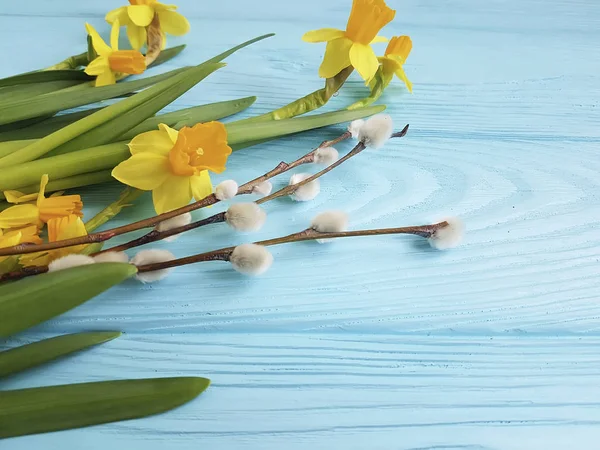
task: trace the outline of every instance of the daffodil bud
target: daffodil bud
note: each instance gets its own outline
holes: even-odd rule
[[[268,196],[272,191],[273,187],[271,182],[269,181],[264,181],[254,186],[252,191],[253,193],[264,197],[264,196]]]
[[[353,121],[352,121],[348,127],[348,130],[351,134],[352,138],[357,139],[359,139],[360,132],[365,123],[365,119],[358,119]]]
[[[243,274],[250,275],[260,275],[266,272],[271,266],[273,261],[273,257],[266,247],[255,244],[243,244],[234,248],[229,260],[235,270]]]
[[[98,254],[100,255],[93,256],[94,261],[97,263],[127,263],[129,259],[128,255],[124,252],[109,251],[109,252]]]
[[[75,267],[87,265],[96,263],[92,257],[86,255],[78,254],[71,254],[66,256],[59,258],[49,263],[48,268],[48,272],[56,272],[62,270],[69,269]]]
[[[149,249],[147,250],[143,250],[139,252],[131,259],[130,263],[136,266],[141,266],[151,264],[160,263],[173,260],[175,257],[171,252],[161,249]],[[143,283],[151,283],[163,279],[170,273],[171,269],[161,269],[156,271],[139,273],[136,275],[136,279]]]
[[[266,213],[260,206],[253,202],[249,203],[238,203],[230,206],[225,215],[226,223],[236,230],[247,232],[257,231],[261,229],[266,220]]]
[[[190,213],[186,213],[179,215],[161,222],[155,226],[155,231],[162,232],[169,231],[176,228],[190,224],[192,220],[192,217]],[[176,235],[170,236],[164,239],[165,241],[170,242],[174,241],[180,237],[181,233]]]
[[[233,180],[225,180],[216,186],[215,191],[215,195],[217,199],[221,201],[228,200],[236,196],[238,192],[238,184]]]
[[[317,197],[320,192],[320,183],[318,179],[316,179],[306,184],[301,186],[294,191],[290,196],[293,200],[298,201],[309,201]],[[305,173],[299,173],[291,176],[289,183],[290,186],[297,184],[303,181],[312,176],[311,174]]]
[[[390,115],[386,114],[378,114],[369,118],[360,129],[358,139],[368,147],[375,148],[375,149],[380,148],[388,141],[393,133],[393,121]]]
[[[464,223],[458,218],[452,217],[444,220],[449,224],[436,230],[428,239],[430,245],[434,248],[440,250],[444,250],[456,247],[460,244],[463,238],[465,229]]]
[[[316,164],[320,164],[325,166],[329,166],[335,162],[339,159],[339,153],[335,148],[331,147],[326,147],[322,148],[318,148],[315,153],[314,157],[314,161]]]

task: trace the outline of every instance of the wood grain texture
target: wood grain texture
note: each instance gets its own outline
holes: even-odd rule
[[[350,213],[352,228],[411,225],[460,214],[469,228],[465,245],[451,252],[434,252],[417,238],[387,237],[339,241],[328,245],[305,243],[273,249],[276,263],[265,277],[250,280],[234,272],[223,262],[180,268],[160,284],[144,286],[128,283],[6,345],[54,334],[120,328],[127,336],[90,352],[2,384],[1,388],[112,378],[199,374],[215,381],[204,397],[173,413],[146,420],[2,442],[2,449],[55,448],[242,449],[595,449],[600,436],[598,376],[600,213],[600,158],[600,3],[594,0],[388,1],[399,13],[385,35],[410,34],[415,45],[405,70],[416,86],[411,96],[396,82],[382,99],[399,127],[411,123],[409,135],[379,151],[368,151],[323,178],[321,196],[306,205],[283,200],[265,205],[270,217],[261,233],[241,236],[220,225],[193,232],[167,247],[178,256],[298,231],[323,209],[343,209]],[[166,110],[257,94],[259,101],[239,118],[265,112],[323,86],[315,74],[325,47],[299,41],[306,30],[329,26],[344,27],[350,0],[282,2],[276,0],[203,2],[180,0],[178,4],[193,26],[189,35],[168,42],[190,44],[181,56],[153,72],[202,61],[242,41],[270,31],[278,34],[229,58],[227,67],[204,81]],[[80,50],[86,20],[107,34],[104,13],[122,2],[33,1],[0,6],[1,76],[49,65]],[[279,159],[290,160],[343,130],[341,126],[301,135],[235,153],[222,177],[244,182],[273,167]],[[116,197],[120,188],[110,185],[101,191],[84,190],[89,215]],[[366,94],[360,80],[354,77],[326,109],[340,108]],[[119,224],[153,214],[148,198],[113,222]],[[36,47],[37,61],[26,53]]]

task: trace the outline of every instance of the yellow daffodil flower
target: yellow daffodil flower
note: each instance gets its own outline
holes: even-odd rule
[[[141,190],[152,191],[155,210],[159,214],[187,205],[193,197],[197,200],[204,198],[212,193],[212,186],[208,170],[218,174],[224,171],[226,162],[232,150],[227,144],[227,130],[221,122],[213,122],[198,124],[192,127],[183,127],[179,132],[163,124],[159,124],[159,130],[143,133],[135,137],[129,145],[132,156],[117,166],[112,172],[113,177],[125,184]]]
[[[0,228],[0,248],[5,248],[14,246],[22,243],[41,244],[42,240],[39,236],[39,230],[35,224],[24,228],[11,230],[6,230],[3,232]],[[0,257],[0,262],[4,261],[7,257]]]
[[[33,224],[36,225],[40,222],[46,223],[53,218],[68,216],[72,214],[83,218],[82,210],[83,206],[80,195],[61,195],[58,193],[52,194],[49,198],[45,197],[45,190],[49,180],[48,175],[44,174],[41,179],[39,192],[32,194],[24,194],[16,190],[3,191],[8,202],[18,204],[0,212],[0,228],[11,228],[22,227]]]
[[[144,72],[146,68],[145,57],[137,50],[118,50],[119,30],[119,21],[115,20],[112,26],[110,40],[110,46],[108,46],[95,29],[90,25],[86,23],[86,29],[91,38],[93,47],[98,57],[89,63],[85,70],[85,73],[92,76],[96,76],[95,86],[98,87],[117,83],[115,74],[140,74]]]
[[[146,27],[150,25],[155,15],[157,15],[164,45],[166,41],[165,37],[165,33],[177,36],[185,35],[190,30],[190,25],[187,19],[182,15],[176,12],[177,6],[164,4],[154,0],[129,0],[130,6],[121,7],[109,12],[106,16],[106,21],[112,24],[118,21],[122,25],[127,26],[127,34],[131,44],[134,49],[139,50],[146,43],[147,37]]]
[[[354,0],[346,30],[327,28],[307,32],[303,37],[304,41],[313,43],[320,42],[327,42],[326,52],[322,63],[319,69],[319,76],[325,78],[332,78],[345,68],[352,65],[367,83],[373,78],[379,66],[378,60],[370,44],[377,42],[384,42],[388,39],[376,35],[383,27],[393,20],[396,12],[386,5],[384,0]]]
[[[408,90],[412,93],[412,84],[406,75],[403,69],[403,65],[411,52],[412,46],[412,42],[409,36],[398,36],[391,39],[385,52],[385,56],[378,58],[381,66],[384,83],[387,86],[392,79],[394,75],[404,82]]]
[[[80,217],[76,215],[69,215],[65,217],[56,217],[49,220],[47,224],[48,230],[48,241],[52,242],[79,237],[88,235],[84,224]],[[75,254],[81,252],[87,245],[83,244],[79,245],[57,249],[44,252],[27,254],[20,256],[19,263],[25,267],[34,266],[42,266],[47,265],[54,260],[70,254]]]

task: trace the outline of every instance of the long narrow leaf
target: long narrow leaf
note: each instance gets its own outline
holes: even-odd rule
[[[88,147],[102,145],[110,142],[137,126],[175,100],[209,75],[224,65],[220,64],[198,66],[174,77],[170,80],[166,80],[131,98],[123,101],[118,104],[107,107],[105,111],[99,111],[96,115],[104,113],[108,116],[110,108],[121,106],[120,110],[124,110],[125,102],[133,102],[139,96],[147,95],[147,99],[133,107],[120,113],[114,112],[112,118],[91,128],[86,132],[77,136],[54,150],[52,154],[61,154]],[[73,129],[82,125],[83,121],[92,121],[94,114],[71,125]],[[163,83],[171,83],[167,87],[163,87]],[[120,108],[114,108],[116,112]]]
[[[149,67],[154,67],[164,63],[170,60],[175,57],[179,54],[185,49],[186,45],[185,44],[173,47],[162,50],[156,60],[152,63],[151,63]]]
[[[58,191],[62,191],[79,187],[105,183],[114,180],[110,170],[101,170],[103,171],[91,172],[58,179],[55,180],[51,179],[47,185],[45,191],[46,193],[50,193]],[[39,190],[39,182],[23,187],[18,187],[17,190],[23,193],[28,194],[37,193]],[[0,190],[0,200],[5,199],[4,193]]]
[[[205,390],[211,384],[209,379],[197,377],[178,377],[150,379],[110,381],[55,386],[0,392],[0,438],[20,436],[46,432],[70,429],[143,417],[168,411],[192,400]]]
[[[77,267],[60,271],[38,275],[0,286],[0,337],[7,337],[51,319],[87,301],[128,278],[132,277],[138,271],[134,265],[121,263],[104,263]]]
[[[20,101],[24,101],[33,98],[37,96],[59,91],[66,88],[80,85],[83,82],[75,80],[58,80],[47,82],[34,84],[20,85],[2,88],[0,90],[0,102],[5,103],[10,103]]]
[[[42,96],[35,99],[16,102],[9,102],[0,106],[0,124],[5,124],[60,111],[112,98],[142,89],[167,79],[185,70],[183,67],[158,75],[131,81],[121,82],[114,85],[85,89],[80,89],[74,92],[67,89]]]
[[[22,74],[0,79],[0,87],[47,82],[51,81],[64,80],[89,81],[94,79],[94,77],[88,75],[84,72],[79,70],[51,70],[47,71],[41,71]]]
[[[0,353],[0,377],[5,377],[46,363],[59,358],[90,347],[112,340],[120,336],[122,332],[106,331],[103,332],[93,332],[72,334],[60,336],[36,342],[1,352]]]

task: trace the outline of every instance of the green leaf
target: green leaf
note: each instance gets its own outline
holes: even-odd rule
[[[95,79],[80,70],[51,70],[49,71],[41,71],[22,74],[0,79],[0,87],[39,83],[62,80],[89,81]]]
[[[77,86],[48,94],[32,99],[21,101],[3,103],[0,107],[0,124],[5,124],[40,116],[117,97],[152,85],[167,79],[187,69],[180,68],[158,75],[131,81],[121,82],[110,86],[96,87],[86,84]],[[52,73],[52,71],[42,73]]]
[[[79,254],[87,255],[91,255],[101,251],[105,243],[101,242],[97,242],[99,243],[95,243],[87,245]]]
[[[51,180],[112,168],[129,157],[130,153],[125,141],[82,150],[29,162],[13,167],[0,178],[0,190],[17,189],[20,185],[37,183],[43,174],[48,174]],[[385,109],[385,104],[351,111],[345,110],[296,118],[260,123],[231,122],[225,125],[228,132],[228,144],[234,148],[239,149],[241,145],[254,141],[263,142],[287,135],[340,123],[347,122],[379,113]]]
[[[123,263],[104,263],[78,267],[34,276],[10,283],[0,285],[0,337],[7,337],[37,325],[61,314],[83,303],[136,274],[137,269],[134,265]]]
[[[0,352],[0,377],[5,377],[46,363],[59,358],[87,348],[96,345],[112,340],[120,336],[122,332],[106,331],[104,332],[93,332],[72,334],[60,336],[36,342]]]
[[[16,151],[26,147],[37,141],[34,139],[28,139],[26,140],[18,140],[3,142],[0,143],[0,159],[5,156],[8,156]]]
[[[369,96],[352,104],[346,109],[352,110],[368,106],[378,100],[392,80],[394,74],[392,72],[391,76],[384,76],[381,65],[376,73],[375,77],[371,81],[369,85],[371,92]]]
[[[226,124],[229,144],[239,144],[251,141],[263,141],[291,134],[327,126],[339,123],[347,122],[379,113],[385,110],[385,105],[380,105],[359,109],[353,111],[343,110],[333,112],[279,120],[266,122],[260,122],[254,123],[243,120],[238,122],[233,122]]]
[[[130,155],[129,149],[125,141],[77,151],[67,154],[50,157],[20,164],[9,169],[0,169],[1,174],[0,181],[0,191],[19,188],[24,185],[26,186],[38,184],[43,174],[48,174],[50,179],[55,181],[60,179],[92,172],[101,172],[105,169],[111,169]]]
[[[37,145],[46,149],[54,150],[53,154],[63,154],[73,150],[106,144],[137,126],[182,95],[202,80],[225,65],[217,63],[206,65],[202,64],[188,70],[118,103],[112,105],[64,128],[41,140]],[[45,139],[49,141],[53,138],[57,139],[59,135],[65,135],[61,139],[63,143],[59,146],[49,147],[44,146],[42,142]],[[39,155],[33,158],[29,155],[27,161],[37,158]],[[23,149],[23,155],[29,150]],[[0,160],[0,168],[4,162]],[[33,152],[30,146],[29,152]]]
[[[121,212],[123,208],[130,206],[141,196],[146,192],[130,187],[126,187],[122,192],[117,200],[113,202],[97,214],[85,224],[86,230],[90,233],[113,218]]]
[[[118,140],[129,140],[141,133],[157,129],[159,124],[163,123],[174,128],[177,123],[179,128],[186,126],[191,126],[198,123],[222,119],[242,111],[249,107],[256,101],[256,97],[252,96],[234,100],[218,102],[184,109],[150,118],[141,123],[141,124],[118,138]]]
[[[151,63],[149,67],[154,67],[164,63],[174,58],[186,48],[186,44],[181,45],[166,49],[161,51],[161,52],[155,61]]]
[[[80,85],[83,82],[75,80],[58,80],[56,81],[52,81],[33,84],[20,85],[2,88],[0,90],[0,102],[5,103],[24,101],[42,95],[59,91],[66,88]],[[4,125],[5,128],[8,125]]]
[[[143,417],[168,411],[192,400],[205,390],[211,384],[209,379],[197,377],[169,378],[108,381],[35,388],[0,392],[0,438],[6,438],[82,427]]]

